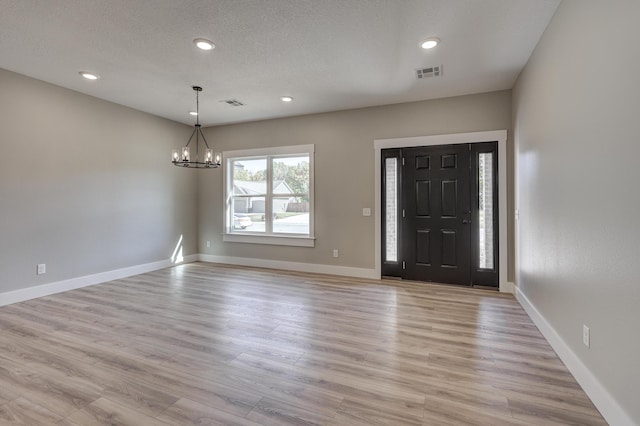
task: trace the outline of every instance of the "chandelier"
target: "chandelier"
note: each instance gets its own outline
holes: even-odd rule
[[[172,151],[172,163],[177,166],[191,168],[218,168],[221,164],[221,154],[212,150],[209,146],[202,132],[199,122],[199,94],[203,89],[197,85],[192,87],[196,94],[196,122],[195,127],[186,145],[179,150],[174,148]],[[200,138],[206,147],[202,160],[200,161],[199,153]],[[195,135],[195,155],[192,160],[190,145],[194,138]]]

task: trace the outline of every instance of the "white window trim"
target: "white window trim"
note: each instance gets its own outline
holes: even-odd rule
[[[223,224],[223,241],[228,242],[275,245],[306,247],[315,247],[314,212],[314,164],[315,144],[275,147],[228,151],[223,152],[223,183],[224,187],[223,202],[224,207]],[[309,154],[309,236],[273,234],[263,234],[246,232],[238,233],[233,231],[230,219],[230,201],[232,197],[232,169],[229,165],[231,160],[248,159],[255,157],[286,155],[293,155],[296,154]]]

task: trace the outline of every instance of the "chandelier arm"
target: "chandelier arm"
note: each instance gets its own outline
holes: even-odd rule
[[[196,162],[198,161],[199,145],[199,140],[200,126],[198,123],[196,126],[195,136],[196,134],[196,143],[195,148],[196,146],[195,153],[195,158]]]
[[[201,137],[204,142],[206,147],[208,148],[206,149],[210,149],[210,148],[207,142],[201,129],[202,128],[198,128],[198,132],[199,132]]]
[[[197,129],[194,129],[194,130],[191,135],[189,139],[187,144],[184,146],[188,147],[192,140],[194,135],[196,134]]]

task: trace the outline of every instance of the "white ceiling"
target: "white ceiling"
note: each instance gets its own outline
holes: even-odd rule
[[[194,123],[188,112],[196,107],[192,85],[204,86],[200,101],[201,122],[204,126],[454,96],[511,88],[561,0],[0,0],[0,67],[179,122]],[[443,77],[416,80],[415,68],[443,65]],[[212,40],[217,48],[208,52],[199,51],[191,42],[200,36]],[[430,36],[440,37],[441,45],[430,51],[419,49],[419,41]],[[102,77],[96,82],[85,81],[77,73],[82,70],[93,71]],[[218,101],[232,98],[247,104],[237,108]],[[295,97],[288,105],[279,100],[283,94]]]

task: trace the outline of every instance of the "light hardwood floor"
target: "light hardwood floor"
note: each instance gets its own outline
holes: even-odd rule
[[[197,263],[179,266],[0,308],[0,424],[52,425],[284,425],[288,424],[319,425],[598,425],[607,424],[513,297],[494,292],[420,283],[368,280]]]

